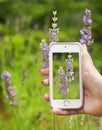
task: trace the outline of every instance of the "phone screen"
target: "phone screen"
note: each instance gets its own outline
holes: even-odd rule
[[[53,60],[53,99],[61,100],[62,99],[80,99],[80,83],[79,78],[80,80],[79,65],[79,53],[77,52],[68,53],[64,52],[66,53],[60,52],[62,53],[58,52],[53,52],[52,56]]]

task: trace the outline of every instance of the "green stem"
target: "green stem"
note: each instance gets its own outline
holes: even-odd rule
[[[78,127],[78,118],[77,120],[78,116],[76,114],[76,126],[77,130],[79,130]]]
[[[87,123],[88,125],[87,124],[88,130],[89,130],[89,115],[87,115]]]
[[[21,128],[22,125],[20,120],[19,119],[17,111],[15,107],[14,108],[15,117],[16,119],[20,130],[23,130],[22,126]]]
[[[56,115],[56,118],[57,122],[58,130],[60,130],[59,122],[58,121],[58,117]]]
[[[55,114],[54,116],[54,130],[55,130]]]

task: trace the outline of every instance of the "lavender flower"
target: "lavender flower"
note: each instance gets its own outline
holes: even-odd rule
[[[11,79],[11,74],[10,73],[6,71],[4,74],[3,76],[2,74],[2,79],[3,81],[7,81]]]
[[[84,26],[80,31],[80,33],[82,36],[80,40],[80,43],[83,44],[91,45],[94,41],[94,39],[92,37],[91,26],[92,22],[91,15],[91,11],[88,9],[85,10],[85,15],[83,16],[83,20]]]
[[[69,82],[73,81],[74,79],[74,72],[72,62],[73,64],[73,59],[71,54],[69,54],[68,57],[68,59],[66,59],[66,74]]]
[[[14,106],[18,104],[18,100],[14,100],[16,101],[12,101],[11,100],[10,105]]]
[[[53,11],[53,15],[52,19],[53,21],[51,30],[50,28],[49,31],[51,35],[50,39],[50,43],[58,41],[58,38],[59,28],[57,28],[57,23],[56,23],[58,19],[56,16],[57,12],[58,11]]]
[[[11,77],[12,77],[10,73],[6,71],[5,71],[1,78],[4,82],[5,84],[6,92],[7,94],[6,99],[10,101],[10,105],[15,106],[17,103],[18,105],[18,100],[15,100],[16,95],[16,91],[12,85],[11,81]]]
[[[42,68],[48,68],[49,66],[49,48],[48,44],[47,44],[45,39],[43,39],[40,44],[40,47],[43,58],[42,64]]]
[[[58,72],[60,79],[60,83],[59,88],[60,86],[59,93],[62,95],[68,95],[69,93],[69,87],[68,80],[66,76],[65,72],[62,67],[59,67]]]
[[[74,73],[73,64],[72,64],[74,60],[73,59],[71,54],[69,54],[67,59],[66,60],[66,71],[64,71],[62,67],[59,67],[58,71],[59,79],[60,77],[60,81],[59,88],[60,86],[59,92],[60,94],[65,95],[65,96],[69,94],[70,91],[69,86],[69,82],[72,82],[74,79]]]

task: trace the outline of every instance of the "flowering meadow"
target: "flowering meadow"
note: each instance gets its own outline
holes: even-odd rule
[[[24,0],[17,0],[13,1],[2,0],[0,3],[0,66],[0,130],[102,130],[102,118],[88,115],[57,116],[50,113],[50,104],[43,99],[44,93],[49,93],[49,87],[42,86],[41,81],[46,77],[41,76],[39,72],[41,68],[45,68],[49,66],[48,63],[48,53],[42,53],[40,49],[46,47],[46,52],[48,52],[48,46],[50,43],[52,34],[55,41],[57,39],[61,41],[80,41],[82,44],[87,42],[92,45],[88,46],[89,50],[91,50],[91,56],[96,67],[101,74],[102,72],[102,57],[101,59],[102,51],[102,37],[102,32],[99,25],[101,25],[102,19],[100,14],[101,10],[101,4],[96,5],[94,0],[90,0],[94,3],[93,4],[87,1],[83,1],[69,0],[69,3],[66,4],[67,0],[53,0],[50,2],[46,0],[30,0],[28,3]],[[74,79],[73,73],[77,74],[76,69],[78,65],[73,60],[73,67],[71,64],[70,59],[77,60],[75,55],[71,56],[66,54],[67,59],[66,64],[70,64],[70,73],[71,75],[68,80],[74,80],[70,83],[76,82]],[[59,29],[56,27],[55,22],[53,26],[58,29],[56,30],[57,36],[54,34],[53,29],[50,29],[52,21],[57,21]],[[58,10],[58,20],[54,17],[52,20],[52,12],[54,9]],[[89,16],[85,17],[85,9],[90,7],[92,17]],[[58,81],[62,80],[61,73],[64,69],[56,67],[59,73]],[[64,93],[60,86],[64,84],[60,84],[59,89],[60,96],[62,96],[61,93]],[[59,60],[55,61],[55,66],[59,66]],[[46,55],[46,60],[42,57]],[[88,29],[89,33],[85,33]],[[89,27],[92,23],[92,28]],[[47,40],[41,40],[45,38]],[[67,89],[67,94],[69,91]],[[92,30],[92,35],[91,32],[91,28]],[[70,90],[73,91],[74,89]]]

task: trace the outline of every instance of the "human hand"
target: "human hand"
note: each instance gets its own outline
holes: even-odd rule
[[[57,109],[53,108],[52,107],[51,112],[58,115],[65,115],[63,116],[67,115],[82,114],[88,114],[98,116],[102,116],[102,110],[101,112],[102,106],[102,101],[101,103],[102,97],[102,77],[95,67],[89,54],[87,50],[86,45],[82,45],[82,68],[83,84],[84,93],[83,98],[83,106],[79,109]],[[49,69],[42,69],[41,72],[42,75],[48,76],[49,74]],[[49,81],[50,80],[46,79],[42,81],[42,83],[44,86],[48,86],[49,85]],[[48,101],[49,101],[49,94],[44,94],[44,99]]]

